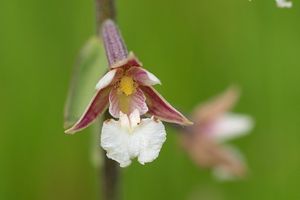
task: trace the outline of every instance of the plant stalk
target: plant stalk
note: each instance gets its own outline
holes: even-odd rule
[[[108,159],[106,155],[104,150],[102,150],[103,158],[103,164],[99,169],[99,176],[101,184],[100,185],[102,200],[119,200],[120,197],[119,192],[119,183],[120,181],[119,168],[118,164],[114,161],[110,159]],[[115,20],[115,4],[114,0],[95,0],[96,16],[96,31],[97,35],[101,38],[101,34],[102,24],[106,19],[110,19]],[[107,119],[108,112],[106,112],[104,118]],[[101,132],[101,127],[100,130]]]
[[[120,199],[119,188],[120,176],[119,171],[119,167],[117,163],[113,160],[109,159],[105,154],[105,151],[103,151],[104,162],[103,165],[101,172],[103,173],[101,174],[102,180],[102,199],[105,200],[116,200]]]
[[[96,31],[99,37],[101,37],[101,28],[102,24],[106,19],[110,19],[115,20],[116,16],[115,9],[115,1],[113,0],[95,0],[96,14]]]

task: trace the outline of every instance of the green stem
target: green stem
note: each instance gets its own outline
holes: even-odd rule
[[[104,149],[103,152],[104,161],[103,164],[101,168],[99,168],[100,175],[99,176],[101,183],[102,198],[100,199],[107,200],[117,200],[120,198],[119,191],[119,167],[117,163],[115,161],[108,159],[106,155]],[[115,4],[114,0],[95,0],[96,14],[96,31],[97,35],[101,38],[101,31],[102,23],[107,19],[111,19],[115,20]],[[105,119],[107,119],[108,112],[106,112],[104,118]]]
[[[120,198],[120,187],[119,189],[120,183],[120,169],[118,163],[113,160],[109,159],[106,155],[106,151],[102,150],[103,154],[103,164],[102,168],[100,168],[101,187],[102,193],[102,199],[105,200],[119,200]],[[108,111],[107,110],[104,114],[104,119],[106,119],[111,118],[111,117]]]
[[[116,162],[112,160],[107,158],[104,151],[103,150],[104,164],[103,162],[102,177],[102,191],[103,191],[102,195],[102,199],[105,200],[116,200],[120,199],[119,188],[119,178],[120,180],[119,171],[119,167]]]

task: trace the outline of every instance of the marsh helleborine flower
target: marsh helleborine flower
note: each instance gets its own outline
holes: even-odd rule
[[[102,130],[101,141],[101,145],[107,152],[107,156],[119,162],[121,166],[126,166],[130,164],[132,158],[137,157],[140,163],[150,162],[156,158],[165,139],[165,131],[164,127],[160,121],[161,120],[182,125],[188,125],[192,123],[167,102],[152,86],[160,83],[159,79],[154,75],[143,68],[141,63],[132,52],[128,52],[118,29],[112,20],[107,20],[103,23],[102,30],[102,35],[105,47],[109,65],[109,70],[100,80],[96,86],[97,92],[90,102],[82,116],[70,129],[66,130],[66,133],[72,134],[87,127],[109,106],[109,113],[115,118],[119,118],[119,122],[113,119],[105,121]],[[139,119],[144,114],[151,117],[146,119]]]

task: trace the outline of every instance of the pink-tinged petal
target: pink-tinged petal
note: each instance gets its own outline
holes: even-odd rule
[[[110,92],[109,99],[110,103],[109,107],[109,111],[112,116],[119,119],[119,115],[120,111],[125,114],[131,114],[136,108],[139,112],[141,116],[142,115],[145,114],[148,110],[148,108],[146,104],[146,98],[144,94],[141,89],[137,88],[135,92],[131,95],[126,95],[122,92],[115,88]]]
[[[126,68],[134,66],[137,67],[141,67],[142,65],[142,64],[134,54],[133,52],[130,52],[128,56],[124,59],[120,60],[117,62],[116,62],[109,67],[113,68],[117,68],[122,67]]]
[[[115,87],[114,89],[112,89],[109,95],[109,112],[113,117],[118,118],[119,118],[120,108],[119,106],[118,91]]]
[[[105,110],[108,104],[109,100],[109,93],[111,89],[111,87],[108,87],[101,90],[97,91],[96,95],[93,98],[87,107],[85,111],[78,121],[69,129],[64,132],[68,134],[73,134],[85,128],[95,121],[97,117],[98,116]]]
[[[128,75],[133,77],[134,80],[138,82],[138,84],[143,85],[149,86],[157,84],[161,84],[160,80],[153,74],[146,70],[140,67],[132,67],[127,71]]]
[[[200,125],[210,123],[231,109],[235,104],[239,97],[239,92],[238,88],[234,87],[229,87],[225,92],[211,100],[196,107],[195,111],[193,113],[193,121],[194,121],[196,125]]]
[[[146,102],[146,98],[143,92],[140,88],[137,88],[135,93],[132,95],[130,107],[130,113],[132,113],[136,108],[139,112],[141,116],[142,115],[148,112],[148,108]]]
[[[194,124],[190,121],[168,103],[155,89],[149,86],[140,86],[140,87],[146,96],[146,100],[149,110],[149,114],[153,115],[158,118],[164,121],[178,124],[183,125],[190,125]]]

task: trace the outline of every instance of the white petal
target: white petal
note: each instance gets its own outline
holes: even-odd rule
[[[119,116],[119,120],[121,127],[127,129],[131,132],[140,122],[141,121],[139,112],[136,108],[130,115],[129,118],[127,114],[125,114],[120,111]]]
[[[130,122],[128,117],[129,116],[123,113],[121,111],[119,115],[119,120],[121,127],[129,130],[131,127]]]
[[[279,8],[291,8],[292,6],[292,2],[291,1],[283,0],[276,0],[276,3]]]
[[[146,80],[146,84],[149,85],[161,84],[161,82],[155,75],[148,71],[144,69],[144,70],[147,74],[148,78],[148,80]]]
[[[107,151],[107,157],[108,157],[118,162],[119,162],[121,167],[125,167],[129,165],[131,162],[130,156],[128,152],[128,145],[126,144],[128,140],[128,130],[121,127],[120,123],[114,120],[104,121],[102,128],[101,141],[101,147]]]
[[[111,70],[104,75],[99,81],[96,86],[96,90],[100,90],[108,86],[109,85],[110,85],[114,78],[117,71],[117,69],[113,69],[115,70]]]
[[[140,125],[136,128],[135,133],[136,137],[140,138],[139,139],[140,150],[138,158],[138,161],[142,164],[146,163],[151,162],[158,157],[161,148],[166,139],[166,132],[164,126],[161,121],[156,121],[153,119],[143,119]]]
[[[216,139],[221,142],[227,140],[229,140],[235,138],[239,136],[242,136],[246,134],[252,129],[253,125],[253,121],[250,116],[244,115],[229,113],[227,113],[217,119],[212,126],[210,135]]]
[[[140,117],[140,113],[139,113],[138,109],[136,109],[130,114],[129,119],[130,117],[130,124],[132,129],[134,129],[141,121]]]
[[[166,139],[166,133],[163,125],[160,121],[156,121],[153,119],[142,119],[139,125],[138,125],[133,129],[131,131],[127,129],[122,127],[119,121],[111,120],[104,122],[102,129],[101,140],[101,145],[106,151],[108,157],[120,163],[120,167],[126,167],[131,163],[131,159],[138,157],[138,161],[143,164],[149,162],[153,161],[159,154],[161,148],[163,144]]]

